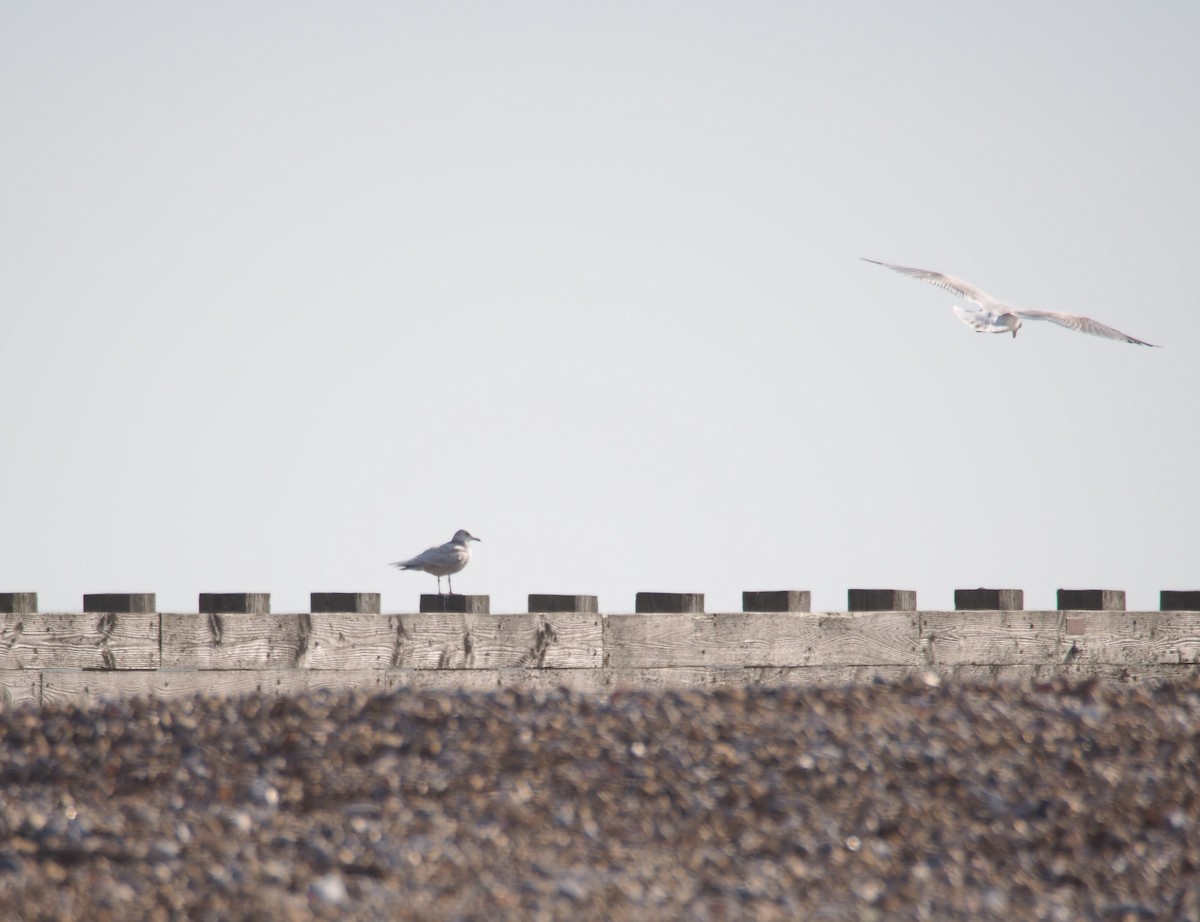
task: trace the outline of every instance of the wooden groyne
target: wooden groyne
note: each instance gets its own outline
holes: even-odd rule
[[[1123,593],[1084,590],[1060,592],[1060,604],[1095,604],[1048,611],[972,607],[1010,590],[964,590],[955,611],[917,611],[915,595],[891,590],[851,590],[852,611],[809,612],[806,592],[746,593],[747,611],[706,613],[699,594],[639,593],[637,614],[600,614],[594,596],[531,596],[528,613],[490,614],[487,596],[424,596],[419,613],[381,614],[378,593],[314,593],[311,612],[272,614],[266,593],[202,594],[199,613],[155,612],[152,594],[85,596],[84,612],[39,613],[34,593],[0,596],[0,700],[44,702],[138,695],[285,693],[324,687],[386,690],[398,686],[483,688],[558,686],[600,691],[626,686],[705,686],[756,683],[843,683],[929,672],[945,677],[1040,678],[1067,675],[1136,681],[1187,675],[1200,669],[1200,610],[1191,594],[1162,597],[1171,604],[1192,603],[1189,609],[1125,612]]]

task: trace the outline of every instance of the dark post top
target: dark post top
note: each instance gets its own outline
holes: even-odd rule
[[[454,595],[422,594],[420,598],[420,613],[429,613],[490,614],[490,595]]]

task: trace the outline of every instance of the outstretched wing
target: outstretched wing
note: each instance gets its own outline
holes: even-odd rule
[[[1075,331],[1097,336],[1146,346],[1157,347],[1156,345],[1141,340],[1085,316],[1058,312],[1031,310],[1015,310],[1011,312],[1023,319],[1048,321]]]
[[[885,267],[904,275],[917,279],[951,292],[983,308],[988,309],[1004,306],[988,295],[965,281],[934,271],[896,265],[866,258],[861,258],[865,261]]]

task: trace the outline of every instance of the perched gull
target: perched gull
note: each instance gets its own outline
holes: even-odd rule
[[[440,580],[442,576],[446,576],[450,587],[450,594],[453,595],[451,576],[464,568],[470,559],[471,552],[469,542],[482,540],[472,535],[467,530],[459,529],[450,541],[440,546],[430,548],[408,560],[397,562],[390,564],[402,570],[420,570],[438,577],[438,592],[441,596]]]
[[[1058,312],[1021,309],[999,302],[966,282],[938,272],[912,268],[864,258],[864,260],[947,290],[977,305],[980,310],[965,310],[957,305],[952,307],[962,321],[977,332],[1001,333],[1010,332],[1014,339],[1024,320],[1042,320],[1051,322],[1075,331],[1145,346],[1155,346],[1085,316]]]

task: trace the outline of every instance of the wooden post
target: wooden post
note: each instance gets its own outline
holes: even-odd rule
[[[310,613],[350,613],[381,614],[381,598],[380,593],[314,592],[310,594]]]
[[[1023,610],[1023,590],[1015,589],[956,589],[954,597],[956,610]]]
[[[704,593],[677,593],[637,592],[636,597],[636,613],[687,613],[700,614],[704,612]]]
[[[802,612],[806,613],[811,611],[811,591],[793,590],[779,590],[777,591],[744,591],[742,595],[742,612]]]
[[[1200,611],[1200,590],[1161,590],[1160,595],[1160,611]]]
[[[201,614],[270,614],[270,593],[199,593],[199,610]]]
[[[10,593],[0,593],[0,613],[22,613],[38,613],[38,600],[36,592],[12,592]]]
[[[156,593],[105,593],[103,594],[84,594],[83,599],[83,609],[85,613],[152,613],[156,611]]]
[[[490,595],[455,595],[423,594],[420,597],[420,613],[429,613],[486,614],[490,614]]]
[[[555,613],[564,612],[587,613],[598,613],[598,596],[592,595],[528,594],[528,613]]]
[[[1109,590],[1091,589],[1073,590],[1060,588],[1057,592],[1057,610],[1121,611],[1125,611],[1125,592],[1121,590]]]
[[[849,589],[848,594],[848,611],[853,612],[880,611],[916,611],[916,590],[876,589]]]

